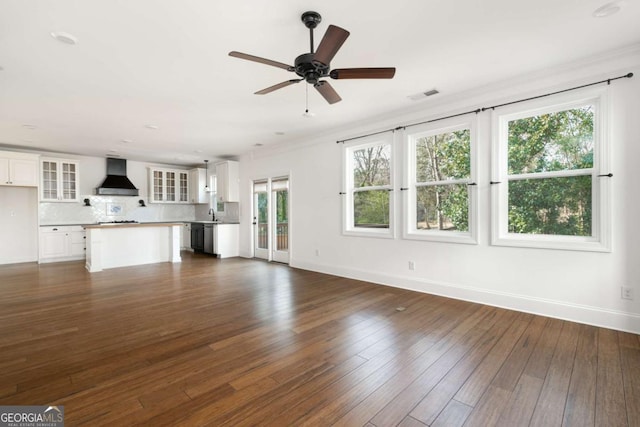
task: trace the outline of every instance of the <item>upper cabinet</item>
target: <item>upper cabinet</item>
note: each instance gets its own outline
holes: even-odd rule
[[[15,186],[38,187],[38,156],[24,153],[4,152],[0,152],[0,186]]]
[[[239,202],[239,163],[236,161],[227,161],[215,164],[216,170],[216,188],[217,198],[219,202]]]
[[[78,162],[69,160],[57,159],[42,159],[41,166],[41,179],[40,200],[52,202],[77,202],[79,198],[79,171]]]
[[[154,203],[189,203],[189,171],[168,169],[149,168],[149,202]]]
[[[195,168],[190,171],[190,202],[196,204],[204,204],[209,203],[210,198],[208,193],[205,187],[207,187],[208,183],[207,181],[206,170],[201,168]]]

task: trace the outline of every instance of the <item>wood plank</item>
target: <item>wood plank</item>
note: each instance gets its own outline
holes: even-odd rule
[[[434,427],[458,427],[463,425],[471,413],[474,408],[452,399],[450,402],[439,415],[431,426]]]
[[[491,326],[499,319],[494,316],[496,309],[486,310],[482,318],[472,321],[468,324],[463,324],[434,346],[432,350],[414,362],[408,364],[399,372],[379,387],[334,424],[346,426],[364,424],[369,418],[374,425],[388,425],[397,424],[397,420],[392,421],[381,418],[379,412],[375,417],[371,418],[371,414],[388,406],[389,399],[393,397],[392,405],[402,407],[396,411],[404,415],[399,417],[400,421],[429,390],[433,388],[459,360],[467,354],[483,336],[487,332],[486,328]],[[464,328],[470,328],[466,332]]]
[[[515,345],[527,328],[531,320],[531,316],[520,315],[519,320],[514,321],[509,330],[505,333],[478,367],[459,390],[454,397],[458,401],[474,407],[480,399],[482,395],[486,390]]]
[[[530,425],[533,426],[540,426],[561,425],[573,366],[578,338],[579,325],[569,322],[565,322],[562,330],[541,392],[534,411]]]
[[[636,426],[640,425],[640,349],[624,346],[620,346],[620,355],[623,378],[625,399],[627,416],[629,426]]]
[[[597,370],[597,329],[591,326],[581,325],[578,340],[574,364],[564,412],[563,425],[570,426],[579,426],[594,425],[595,421],[595,405]]]
[[[506,312],[500,320],[483,336],[482,341],[475,346],[443,379],[436,387],[432,390],[411,410],[410,415],[428,425],[431,425],[474,371],[476,370],[489,352],[512,324],[517,317],[517,313],[513,312]],[[384,419],[393,420],[395,417],[384,413],[389,411],[393,404],[393,400],[384,410],[376,415]]]
[[[331,425],[406,426],[480,424],[527,425],[529,416],[533,425],[586,424],[607,425],[640,425],[640,341],[638,335],[596,328],[389,287],[252,260],[233,258],[221,260],[185,251],[182,264],[161,263],[88,274],[82,262],[0,266],[0,405],[46,402],[65,405],[68,425]]]
[[[542,379],[523,374],[515,388],[509,400],[505,405],[497,422],[497,425],[508,427],[529,425],[536,403],[544,382]]]
[[[602,425],[612,425],[621,426],[627,424],[627,418],[624,391],[624,387],[621,364],[620,352],[618,344],[617,333],[608,329],[598,328],[598,362],[595,417],[595,424],[599,426]]]

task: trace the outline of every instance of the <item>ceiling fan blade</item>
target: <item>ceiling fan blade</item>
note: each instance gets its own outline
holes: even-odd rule
[[[235,51],[229,52],[229,56],[256,62],[284,69],[288,71],[294,71],[294,67],[283,63],[251,55]]]
[[[314,62],[318,62],[328,66],[333,58],[350,34],[349,32],[339,27],[330,24],[322,39],[314,55]]]
[[[337,69],[331,70],[330,77],[334,79],[390,79],[394,77],[396,69],[392,67],[386,68],[359,68]]]
[[[303,80],[301,79],[292,79],[266,88],[254,93],[254,94],[259,95],[263,95],[285,87],[299,82]]]
[[[341,101],[341,98],[329,83],[325,81],[318,81],[314,86],[318,91],[325,99],[329,104],[333,104],[337,102]]]

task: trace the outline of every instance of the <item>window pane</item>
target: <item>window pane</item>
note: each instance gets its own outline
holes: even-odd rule
[[[469,178],[470,174],[470,129],[463,130],[420,138],[416,142],[416,160],[415,158],[416,178],[417,182],[441,181],[451,179],[462,179]]]
[[[594,121],[594,107],[590,105],[584,107],[510,121],[508,123],[508,164],[509,174],[533,173],[538,172],[581,169],[593,167]]]
[[[374,186],[389,185],[391,181],[390,174],[390,169],[391,147],[389,144],[385,144],[353,151],[353,160],[354,168],[353,172],[354,188]]]
[[[371,191],[365,191],[355,192],[353,196],[354,200],[354,226],[365,228],[389,228],[389,210],[390,192],[386,190],[373,190]]]
[[[509,221],[508,226],[509,232],[514,233],[577,236],[592,236],[592,175],[583,176],[520,180],[509,182]]]
[[[258,230],[257,243],[257,247],[261,249],[268,249],[268,194],[265,192],[256,192],[254,198],[255,196],[257,211],[257,222]]]
[[[420,187],[416,189],[417,210],[416,215],[416,228],[420,230],[434,230],[461,231],[465,232],[469,231],[468,218],[469,207],[468,186],[464,184],[458,184],[454,185],[443,185]]]
[[[282,251],[288,249],[288,192],[285,188],[285,190],[276,191],[276,232],[276,249]]]

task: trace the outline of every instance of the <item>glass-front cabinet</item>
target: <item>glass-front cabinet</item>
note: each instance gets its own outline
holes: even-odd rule
[[[43,159],[41,163],[41,201],[58,202],[77,202],[79,198],[79,172],[78,163],[74,161],[55,159]]]
[[[189,203],[189,171],[184,170],[155,169],[150,169],[150,194],[149,198],[151,203]]]

